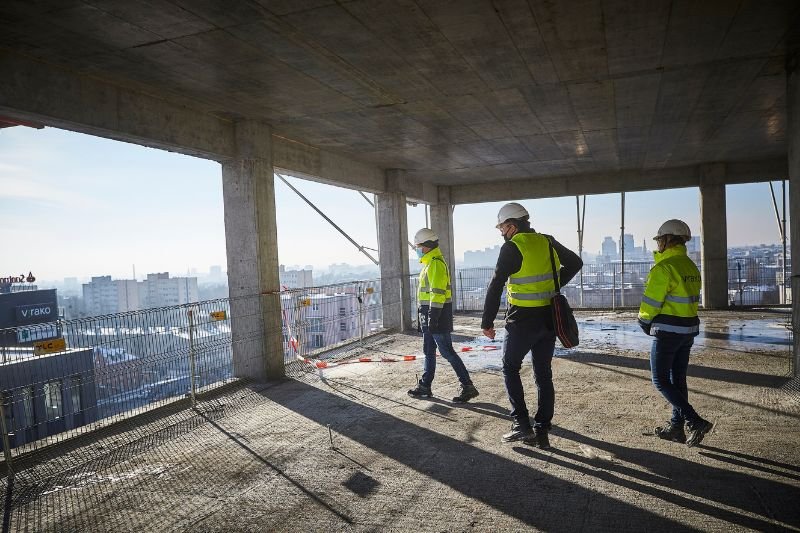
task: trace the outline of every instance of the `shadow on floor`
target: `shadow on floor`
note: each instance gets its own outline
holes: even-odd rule
[[[592,489],[548,474],[536,464],[525,466],[414,424],[303,383],[298,383],[292,386],[262,393],[268,398],[324,426],[329,424],[335,431],[436,481],[539,529],[550,530],[573,530],[577,527],[606,529],[612,525],[621,530],[657,529],[662,530],[685,530],[686,526],[657,515],[645,508],[622,501]],[[683,489],[702,498],[730,505],[736,499],[742,510],[770,517],[751,499],[734,497],[729,493],[744,490],[753,479],[738,473],[712,468],[661,454],[653,454],[645,461],[671,477],[676,470],[690,476],[695,475],[717,479],[721,483],[713,491],[686,482],[679,485]],[[601,474],[605,481],[671,501],[676,504],[735,524],[762,530],[774,527],[767,521],[720,508],[607,474]],[[800,491],[794,487],[761,479],[762,490],[770,494],[783,492],[793,498],[800,497]],[[583,506],[587,500],[603,512],[580,515],[586,509],[576,512],[580,519],[577,524],[563,510]],[[620,447],[612,447],[614,454],[641,461],[642,457],[628,454]],[[415,448],[398,447],[394,443],[404,440],[418,444]],[[580,436],[562,430],[559,435],[578,440]],[[424,449],[436,449],[436,461],[432,461]],[[599,447],[608,445],[589,439],[583,440]],[[658,476],[649,476],[649,482],[663,479]],[[326,406],[322,410],[308,406]],[[303,397],[303,401],[296,401],[298,395]],[[566,467],[575,468],[571,462]]]
[[[688,375],[689,379],[693,377],[754,386],[777,388],[789,381],[788,377],[769,374],[763,374],[727,369],[701,366],[689,363]],[[583,363],[594,363],[613,366],[650,371],[650,359],[618,355],[609,355],[592,352],[585,352],[577,351],[558,356],[559,358],[572,360]]]

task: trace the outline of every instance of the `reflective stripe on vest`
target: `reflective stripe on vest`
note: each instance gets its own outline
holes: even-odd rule
[[[700,296],[691,296],[685,297],[668,295],[665,297],[665,301],[677,303],[687,303],[685,304],[698,303],[700,300]]]
[[[657,309],[659,309],[663,306],[663,302],[660,302],[651,298],[647,296],[642,296],[642,301],[648,304]]]
[[[669,324],[659,323],[653,323],[650,331],[653,334],[660,332],[665,332],[683,334],[693,334],[699,332],[699,326],[681,326]]]
[[[535,283],[550,280],[552,279],[552,272],[536,276],[518,277],[513,277],[509,278],[509,282],[513,284]]]

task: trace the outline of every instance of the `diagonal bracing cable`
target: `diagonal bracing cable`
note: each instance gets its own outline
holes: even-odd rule
[[[375,265],[379,265],[379,261],[372,256],[363,246],[359,244],[353,239],[341,228],[326,215],[313,203],[308,199],[293,186],[289,182],[283,175],[275,173],[275,175],[279,178],[293,191],[339,232],[361,252],[369,258]]]

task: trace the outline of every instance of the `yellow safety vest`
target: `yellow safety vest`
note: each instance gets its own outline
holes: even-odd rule
[[[662,253],[655,252],[655,263],[648,276],[638,316],[641,323],[650,324],[650,334],[664,332],[695,335],[699,332],[699,321],[697,314],[701,290],[701,277],[698,268],[688,256],[684,245],[677,245],[667,249]]]
[[[450,277],[447,265],[439,248],[437,247],[424,254],[420,261],[424,265],[419,276],[419,285],[417,294],[419,305],[434,307],[443,308],[446,303],[451,303],[451,288]]]
[[[509,241],[517,246],[522,256],[522,264],[520,270],[510,276],[507,285],[508,303],[520,307],[540,307],[550,305],[551,299],[555,294],[555,285],[549,252],[550,242],[544,235],[534,232],[516,233]],[[560,271],[560,263],[557,252],[553,249],[556,272]]]

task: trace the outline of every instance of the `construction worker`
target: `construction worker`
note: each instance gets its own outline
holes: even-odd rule
[[[493,324],[499,308],[503,287],[508,279],[507,294],[509,307],[506,313],[506,334],[503,344],[503,370],[505,385],[511,406],[512,429],[501,437],[504,442],[523,440],[527,444],[542,448],[549,448],[548,434],[554,412],[555,399],[551,365],[556,337],[552,317],[551,300],[555,290],[554,275],[550,252],[552,244],[555,269],[561,273],[559,279],[562,286],[569,282],[583,266],[581,258],[550,236],[538,233],[531,228],[528,211],[519,203],[508,203],[499,210],[496,225],[505,241],[500,251],[494,275],[488,286],[481,325],[484,335],[494,340],[496,333]],[[522,361],[528,352],[532,352],[532,358],[538,405],[532,428],[524,396],[524,390],[520,376]]]
[[[701,278],[697,267],[687,255],[685,244],[691,237],[690,227],[682,220],[672,219],[663,223],[654,238],[658,249],[654,252],[655,264],[649,273],[638,316],[638,322],[646,334],[654,336],[650,357],[652,380],[655,387],[672,406],[672,418],[665,426],[655,428],[655,434],[663,439],[686,444],[690,447],[698,445],[714,425],[701,417],[688,402],[687,373],[690,352],[694,338],[699,332],[699,320],[697,312],[701,288]],[[689,428],[688,439],[683,425]]]
[[[453,402],[465,403],[479,395],[463,362],[452,346],[451,334],[453,322],[450,276],[447,265],[439,248],[439,238],[430,228],[422,228],[415,234],[414,243],[419,260],[423,266],[419,276],[418,298],[419,306],[419,318],[423,336],[424,368],[422,377],[414,389],[408,391],[409,395],[416,398],[432,396],[431,386],[434,379],[436,367],[436,351],[437,345],[443,358],[451,364],[461,384],[461,393],[453,398]]]

